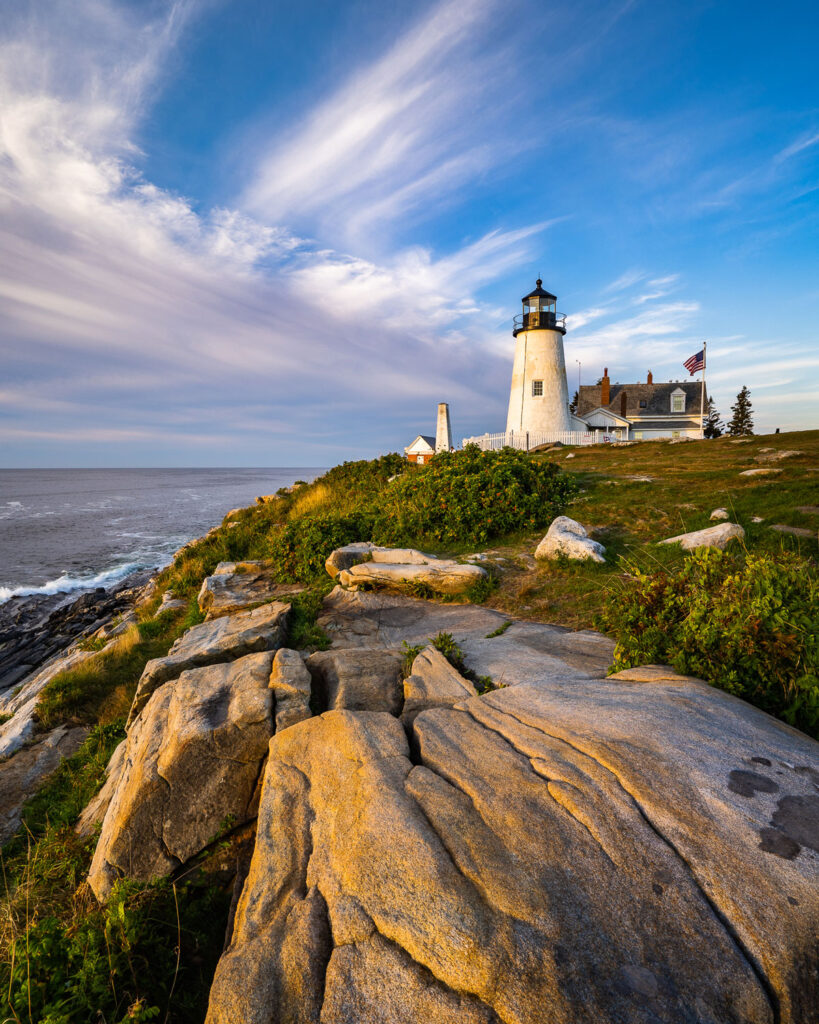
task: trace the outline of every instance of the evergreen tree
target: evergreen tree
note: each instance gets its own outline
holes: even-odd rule
[[[579,391],[575,390],[574,396],[569,405],[569,410],[572,414],[576,414],[579,398]]]
[[[732,417],[727,426],[727,433],[732,436],[747,436],[753,434],[752,406],[750,400],[750,393],[748,387],[744,385],[737,397],[736,403],[731,406]]]
[[[707,403],[706,416],[704,423],[704,434],[705,438],[710,439],[716,438],[722,435],[722,424],[719,412],[716,408],[713,399],[709,396]]]

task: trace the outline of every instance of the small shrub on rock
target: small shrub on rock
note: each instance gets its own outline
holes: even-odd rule
[[[613,671],[651,663],[669,663],[678,672],[699,677],[755,705],[814,736],[819,736],[819,579],[814,566],[793,554],[754,554],[701,549],[687,557],[682,566],[649,573],[635,571],[636,584],[609,596],[601,624],[617,637]]]
[[[578,491],[574,479],[564,474],[552,463],[534,460],[524,453],[510,448],[485,452],[472,445],[460,452],[440,452],[427,466],[401,477],[381,493],[376,515],[375,538],[379,543],[480,543],[501,535],[544,526],[560,513]]]

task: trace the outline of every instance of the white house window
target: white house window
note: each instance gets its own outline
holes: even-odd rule
[[[639,401],[639,407],[642,408],[646,408],[647,406],[647,400],[643,399]]]
[[[672,438],[679,438],[680,436],[680,431],[678,430],[672,430]]]
[[[417,457],[417,463],[420,464],[424,464],[425,460],[425,456],[421,454],[420,453]]]
[[[633,436],[635,440],[642,440],[643,438],[643,431],[635,431]]]
[[[672,395],[671,400],[671,413],[681,413],[685,411],[685,395]]]
[[[543,394],[543,380],[532,380],[532,397],[541,397]]]

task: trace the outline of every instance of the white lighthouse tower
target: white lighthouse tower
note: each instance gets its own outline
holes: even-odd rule
[[[565,331],[565,315],[556,312],[556,297],[542,288],[542,281],[538,279],[534,290],[522,299],[523,313],[515,317],[513,335],[516,339],[516,344],[507,421],[507,433],[527,432],[540,435],[556,434],[573,430],[573,418],[570,412],[563,346]]]

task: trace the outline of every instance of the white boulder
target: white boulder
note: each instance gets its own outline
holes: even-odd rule
[[[604,562],[605,546],[591,539],[583,526],[567,516],[559,516],[551,524],[548,531],[535,550],[535,559],[554,559],[561,555],[571,559],[590,560],[600,563]]]
[[[697,531],[687,533],[660,541],[659,544],[679,544],[684,550],[692,550],[705,547],[713,547],[724,550],[729,542],[734,539],[743,540],[746,533],[740,525],[732,523],[722,523],[711,527]]]
[[[718,508],[711,512],[710,520],[729,520],[729,515],[728,511],[724,508]]]

